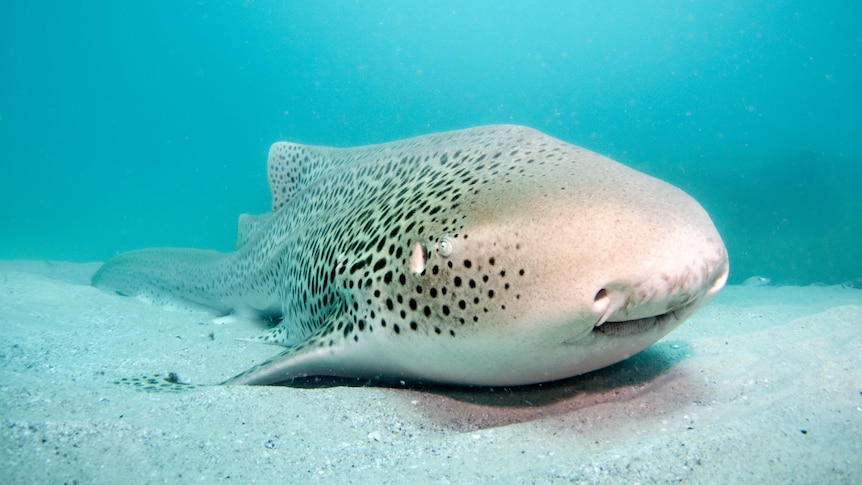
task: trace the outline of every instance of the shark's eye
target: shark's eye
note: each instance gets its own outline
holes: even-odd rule
[[[443,237],[439,242],[437,248],[440,255],[444,257],[451,255],[454,249],[454,243],[452,239],[448,237]]]

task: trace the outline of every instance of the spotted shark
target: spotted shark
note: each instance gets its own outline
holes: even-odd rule
[[[272,144],[267,165],[273,210],[265,215],[241,215],[236,251],[227,253],[194,249],[143,249],[120,254],[103,265],[91,280],[95,286],[158,303],[179,303],[207,307],[222,315],[238,312],[281,320],[259,340],[288,347],[278,355],[228,380],[226,384],[272,384],[313,375],[504,387],[544,382],[586,373],[626,359],[662,338],[715,296],[726,282],[729,267],[726,249],[708,214],[693,198],[673,186],[593,152],[522,126],[493,125],[416,137],[388,143],[350,148],[337,148],[282,142]]]

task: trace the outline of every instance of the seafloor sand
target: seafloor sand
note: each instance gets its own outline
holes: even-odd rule
[[[364,387],[351,382],[328,382],[322,387],[210,387],[179,393],[146,393],[113,383],[120,378],[173,371],[193,383],[215,383],[279,351],[277,347],[237,341],[260,332],[255,322],[212,324],[208,314],[169,311],[98,291],[87,284],[97,265],[31,262],[0,262],[0,406],[2,451],[0,474],[1,483],[155,483],[170,482],[299,483],[308,481],[380,483],[452,482],[457,483],[601,482],[606,483],[862,483],[862,290],[833,287],[731,287],[667,338],[641,354],[605,370],[562,382],[518,389],[406,388]]]

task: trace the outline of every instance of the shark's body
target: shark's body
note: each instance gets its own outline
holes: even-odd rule
[[[282,317],[282,322],[262,339],[289,347],[282,354],[233,378],[229,383],[268,384],[312,374],[484,385],[516,385],[548,381],[588,372],[625,359],[660,339],[718,292],[727,278],[726,248],[701,205],[678,189],[594,153],[524,127],[500,125],[429,135],[385,144],[343,149],[276,142],[269,152],[269,176],[273,199],[272,214],[241,217],[237,251],[228,254],[192,249],[148,249],[121,254],[104,265],[92,279],[97,286],[159,302],[175,299],[209,307],[224,313],[241,310]]]

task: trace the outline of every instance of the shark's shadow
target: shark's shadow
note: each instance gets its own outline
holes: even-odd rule
[[[476,387],[397,383],[320,377],[294,380],[286,385],[293,387],[312,388],[340,386],[373,386],[394,389],[404,399],[419,407],[420,411],[442,427],[462,431],[482,429],[566,414],[607,403],[608,412],[635,412],[639,415],[657,413],[684,402],[697,401],[701,392],[684,374],[674,371],[674,366],[691,355],[691,347],[685,341],[662,341],[620,363],[587,374],[553,382],[525,386],[505,387]],[[636,398],[651,393],[650,404],[638,403]]]

